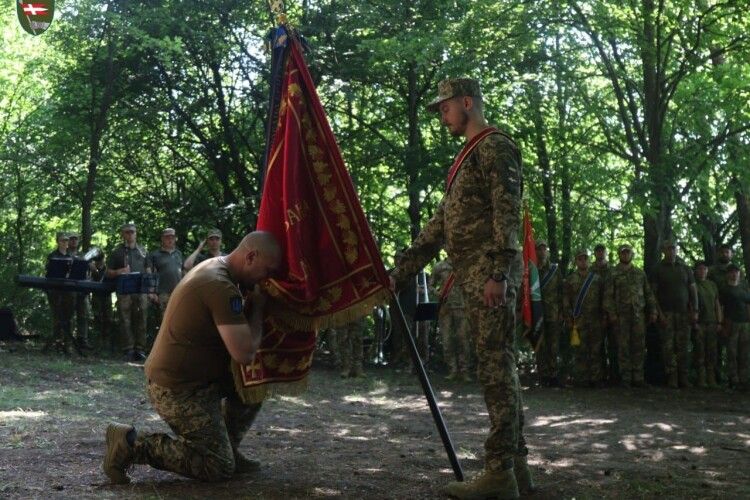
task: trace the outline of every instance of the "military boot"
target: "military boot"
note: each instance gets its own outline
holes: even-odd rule
[[[134,457],[134,451],[132,446],[128,442],[127,436],[131,432],[135,432],[134,427],[129,425],[114,423],[108,425],[106,432],[106,450],[102,468],[112,484],[127,484],[130,480],[126,471],[129,466],[133,463]]]
[[[468,481],[464,482],[453,482],[448,484],[444,490],[446,494],[462,500],[476,500],[489,498],[506,499],[512,499],[519,498],[519,490],[513,468],[500,471],[483,471]]]
[[[519,492],[524,495],[533,492],[536,488],[533,481],[526,456],[520,457],[514,457],[514,468],[513,468]]]
[[[234,450],[235,469],[235,473],[241,474],[250,473],[257,471],[261,468],[261,462],[257,460],[248,458],[243,455],[238,451]]]
[[[705,388],[707,386],[706,375],[706,370],[703,366],[698,369],[698,372],[697,387],[701,388]]]

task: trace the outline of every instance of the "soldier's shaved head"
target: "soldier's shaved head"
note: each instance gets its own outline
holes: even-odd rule
[[[258,254],[269,257],[277,257],[280,252],[280,248],[278,242],[272,233],[264,231],[254,231],[245,236],[237,247],[238,250],[255,250]]]

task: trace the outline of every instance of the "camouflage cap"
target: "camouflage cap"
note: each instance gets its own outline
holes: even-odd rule
[[[68,232],[68,238],[71,239],[79,239],[79,233],[75,232]]]
[[[632,251],[632,247],[631,245],[626,243],[619,246],[618,251],[618,253],[625,251],[625,250]]]
[[[222,238],[222,233],[219,229],[215,228],[212,229],[207,232],[207,238],[215,237]]]
[[[543,246],[548,247],[548,246],[547,242],[543,239],[537,239],[535,243],[535,247],[537,248],[541,246]]]
[[[165,228],[162,232],[161,236],[176,236],[176,233],[175,229],[171,228]]]
[[[441,102],[454,97],[468,96],[473,97],[482,97],[480,86],[478,81],[470,78],[454,78],[442,80],[438,84],[438,94],[436,98],[427,105],[428,111],[437,111]]]
[[[120,229],[121,233],[123,231],[130,231],[128,230],[136,231],[136,226],[134,223],[130,222],[131,223],[125,223],[121,225]]]
[[[575,253],[575,258],[580,257],[578,256],[584,255],[588,257],[589,253],[587,249],[585,248],[578,248]]]
[[[57,232],[56,233],[56,240],[65,239],[65,240],[69,239],[69,236],[67,232],[59,231]]]
[[[740,267],[733,263],[731,263],[727,266],[726,271],[729,272],[739,272],[741,271]]]

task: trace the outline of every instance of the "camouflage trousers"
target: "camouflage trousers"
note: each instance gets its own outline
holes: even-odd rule
[[[123,351],[136,350],[145,351],[146,345],[146,319],[148,303],[147,295],[143,294],[130,294],[126,295],[117,295],[117,304],[118,316],[120,323],[120,346]]]
[[[88,326],[90,308],[89,299],[89,293],[76,293],[75,298],[76,335],[75,336],[79,343],[84,343],[88,342],[88,334],[89,324]]]
[[[543,335],[536,355],[537,369],[540,377],[545,378],[554,378],[558,377],[558,369],[559,371],[558,361],[560,341],[560,324],[552,318],[545,318],[542,327]]]
[[[68,345],[72,344],[72,320],[75,303],[74,293],[58,291],[49,291],[47,295],[52,314],[53,331],[48,345],[55,341],[61,341]]]
[[[717,367],[718,341],[717,333],[719,326],[715,323],[699,323],[694,330],[693,361],[697,370],[707,373],[713,373]]]
[[[134,463],[147,464],[155,468],[174,472],[184,476],[205,481],[219,481],[229,479],[235,471],[235,455],[242,439],[251,426],[262,404],[248,405],[242,404],[233,390],[229,396],[216,383],[196,390],[174,391],[149,382],[146,391],[154,408],[175,434],[176,438],[164,433],[138,433],[134,448]]]
[[[675,376],[675,374],[679,376],[680,380],[687,380],[688,371],[689,367],[688,362],[688,351],[690,335],[690,326],[687,312],[662,312],[663,322],[660,326],[660,338],[662,357],[664,364],[665,375],[668,379]]]
[[[438,323],[442,342],[442,346],[444,358],[452,373],[468,374],[470,368],[472,356],[472,346],[468,329],[468,325],[463,308],[454,308],[446,307],[440,309]]]
[[[342,372],[361,371],[363,366],[363,348],[364,324],[364,320],[358,320],[337,329],[336,334],[338,342],[339,351],[339,355],[341,362],[341,368]]]
[[[603,367],[601,362],[602,330],[598,318],[589,318],[583,315],[574,320],[580,337],[580,345],[576,348],[575,353],[574,380],[579,384],[594,384],[603,381]]]
[[[732,322],[729,335],[727,341],[727,364],[730,383],[735,385],[740,384],[750,384],[750,323],[742,323]]]
[[[513,457],[526,456],[528,452],[523,434],[524,418],[522,398],[516,364],[516,354],[514,346],[515,323],[516,289],[511,287],[508,291],[506,306],[494,308],[485,306],[483,300],[484,279],[477,278],[461,285],[464,296],[466,313],[477,358],[477,377],[482,387],[490,421],[490,431],[485,443],[485,468],[490,471],[506,470],[512,466]]]
[[[617,354],[617,360],[620,380],[624,383],[644,383],[644,367],[646,356],[646,327],[643,312],[628,310],[618,311],[616,323],[612,329],[616,334]]]

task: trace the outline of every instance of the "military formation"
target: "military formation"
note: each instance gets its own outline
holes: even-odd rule
[[[536,248],[540,264],[541,289],[545,310],[542,343],[536,354],[537,368],[542,386],[560,386],[564,382],[557,367],[560,342],[559,329],[569,332],[569,344],[574,354],[572,381],[575,386],[600,387],[615,385],[627,387],[645,387],[646,356],[661,360],[664,382],[669,388],[717,387],[723,371],[721,360],[726,358],[726,378],[730,388],[748,390],[748,366],[750,362],[748,306],[750,302],[750,292],[739,268],[731,262],[733,249],[727,245],[721,245],[716,264],[710,266],[704,261],[698,261],[690,268],[678,254],[678,245],[671,240],[662,244],[663,257],[648,276],[632,263],[634,251],[629,244],[618,247],[618,262],[614,267],[607,264],[605,247],[597,245],[595,262],[589,265],[589,252],[583,248],[575,252],[575,269],[560,284],[548,262],[546,242],[539,240]],[[647,352],[647,330],[650,326],[657,334],[656,352]]]
[[[99,347],[110,352],[120,352],[126,361],[143,362],[153,340],[148,334],[148,319],[149,309],[153,309],[156,316],[156,322],[160,324],[173,290],[188,271],[201,262],[224,254],[221,250],[222,233],[217,229],[210,230],[205,239],[186,260],[177,246],[176,230],[167,227],[162,231],[159,248],[149,252],[138,242],[136,225],[128,222],[120,227],[121,242],[115,246],[106,258],[103,253],[96,254],[88,265],[87,277],[95,281],[115,280],[120,276],[132,273],[150,273],[158,275],[158,288],[155,294],[116,294],[115,315],[112,310],[112,296],[108,293],[71,292],[52,290],[47,293],[52,315],[52,334],[45,346],[45,350],[55,349],[66,354],[76,353],[83,355],[94,348],[89,338],[89,328],[93,326],[98,338]],[[47,276],[54,260],[80,258],[79,245],[79,235],[75,233],[57,232],[56,237],[57,248],[47,257]]]

